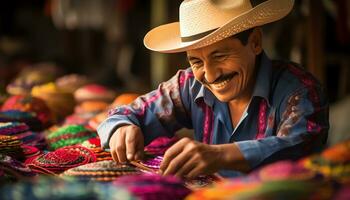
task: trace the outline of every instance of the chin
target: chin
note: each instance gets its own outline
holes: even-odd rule
[[[218,100],[222,102],[228,102],[235,99],[235,96],[221,95],[215,95]]]

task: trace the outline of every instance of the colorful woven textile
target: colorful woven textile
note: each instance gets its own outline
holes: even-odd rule
[[[93,182],[89,182],[73,180],[65,180],[57,178],[48,177],[40,176],[40,177],[26,181],[22,181],[15,184],[9,184],[4,186],[0,188],[0,199],[5,200],[25,199],[26,200],[133,200],[135,199],[127,190],[122,187],[116,187],[112,185],[104,184]]]
[[[25,145],[21,145],[21,149],[22,148],[26,159],[30,158],[31,157],[39,155],[42,152],[39,149],[33,146]]]
[[[0,122],[22,122],[27,124],[30,128],[30,130],[37,131],[39,131],[43,129],[42,123],[40,121],[37,117],[35,113],[29,112],[24,112],[16,110],[7,110],[9,111],[4,111],[0,112]]]
[[[116,95],[117,94],[113,91],[101,85],[95,84],[88,84],[78,89],[74,92],[74,96],[77,102],[90,101],[99,101],[112,102],[114,99]]]
[[[81,102],[80,104],[76,106],[74,110],[76,114],[91,113],[93,115],[95,115],[100,112],[107,108],[109,104],[103,101],[83,101],[85,102]]]
[[[167,137],[158,137],[145,147],[145,151],[151,153],[149,154],[158,155],[164,155],[165,151],[171,146],[178,141],[178,138],[176,137],[169,138]]]
[[[302,166],[302,165],[292,161],[278,161],[280,162],[273,163],[263,167],[262,168],[257,170],[257,172],[252,174],[256,174],[258,179],[262,181],[268,181],[289,180],[311,180],[315,178],[317,174],[313,171]],[[255,175],[250,175],[253,176]]]
[[[66,171],[61,175],[64,177],[74,177],[80,180],[84,180],[105,181],[112,181],[119,177],[126,175],[129,175],[140,174],[140,171],[139,171],[134,167],[130,165],[124,164],[117,164],[116,162],[109,160],[111,161],[102,161],[91,163],[74,168],[70,169]]]
[[[36,157],[30,158],[24,162],[34,171],[45,174],[57,174],[62,172],[68,169],[72,168],[92,162],[96,162],[96,158],[93,152],[86,148],[81,146],[67,146],[69,147],[64,147],[51,152],[40,155]]]
[[[321,174],[327,177],[332,178],[338,181],[343,182],[350,183],[350,139],[325,150],[320,154],[311,156],[300,161],[305,167],[311,170]]]
[[[60,72],[60,68],[50,63],[40,63],[30,66],[25,66],[25,67],[19,74],[14,81],[9,84],[6,89],[9,94],[14,95],[23,95],[30,94],[31,89],[35,86],[43,84],[51,81],[55,79],[55,78]]]
[[[173,200],[184,199],[187,195],[191,193],[191,190],[190,190],[184,186],[182,181],[174,177],[170,176],[162,176],[154,174],[146,174],[142,175],[127,176],[121,177],[112,183],[118,187],[126,187],[133,194],[143,200],[151,200],[160,199]]]
[[[238,199],[236,200],[245,199],[255,199],[278,200],[283,199],[287,200],[304,199],[330,199],[331,195],[330,185],[319,183],[291,180],[262,182],[248,181],[249,182],[231,180],[227,180],[219,183],[212,187],[206,188],[201,189],[194,192],[185,199],[188,200],[195,200],[218,199]]]
[[[87,126],[90,118],[92,117],[90,116],[75,114],[75,113],[66,117],[65,118],[63,123],[64,127],[66,125],[80,125]]]
[[[87,148],[88,148],[95,153],[97,162],[98,161],[109,160],[113,160],[113,159],[110,152],[104,151],[104,149],[102,149],[100,144],[100,140],[97,136],[96,138],[91,138],[83,142],[81,145]]]
[[[3,111],[14,110],[18,110],[24,112],[30,112],[35,113],[35,116],[39,119],[43,126],[43,128],[46,128],[52,124],[53,120],[53,116],[50,110],[46,104],[42,99],[28,95],[14,95],[6,100],[3,105],[1,110]]]
[[[59,89],[54,83],[51,82],[44,85],[36,86],[32,88],[31,94],[36,97],[38,97],[44,100],[47,104],[51,111],[55,117],[56,120],[59,121],[63,119],[68,115],[72,113],[73,113],[75,104],[76,104],[72,93],[66,92]]]
[[[77,74],[69,74],[58,78],[55,83],[56,83],[57,87],[64,91],[71,93],[74,93],[75,91],[76,90],[84,85],[89,84],[87,83],[91,82],[86,76]]]
[[[0,135],[7,135],[16,136],[17,138],[18,139],[22,141],[22,143],[31,146],[36,147],[40,149],[44,149],[47,146],[45,138],[43,134],[44,133],[39,133],[30,131],[28,126],[24,123],[20,122],[0,122]]]
[[[14,136],[10,136],[0,135],[0,154],[8,155],[17,159],[21,159],[25,157],[24,156],[23,150],[21,147],[22,144],[21,141]]]
[[[2,175],[0,175],[0,180],[5,179],[5,176],[11,177],[12,180],[19,180],[28,177],[32,177],[36,175],[30,168],[24,165],[20,162],[12,158],[12,157],[1,154],[0,155],[0,170],[4,171]]]
[[[114,100],[112,104],[111,108],[114,108],[118,106],[129,104],[133,102],[139,95],[140,97],[140,94],[134,93],[122,93],[124,94],[120,94],[118,97],[117,96]]]
[[[81,125],[69,125],[62,127],[55,131],[49,134],[47,137],[49,148],[53,150],[63,147],[78,144],[80,144],[89,139],[97,137],[97,136],[96,132],[90,130]]]
[[[161,162],[162,162],[163,158],[162,156],[157,156],[147,155],[146,153],[145,158],[145,159],[141,161],[139,161],[140,164],[155,171],[159,170]]]
[[[93,137],[95,138],[91,138],[83,142],[81,145],[87,148],[92,149],[101,147],[101,143],[99,137]]]
[[[17,135],[21,133],[29,131],[29,126],[24,123],[18,122],[0,122],[0,135]]]

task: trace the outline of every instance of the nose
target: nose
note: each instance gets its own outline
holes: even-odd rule
[[[214,82],[220,75],[220,73],[218,69],[214,66],[209,64],[205,64],[204,67],[204,74],[205,82],[209,83],[209,84]]]

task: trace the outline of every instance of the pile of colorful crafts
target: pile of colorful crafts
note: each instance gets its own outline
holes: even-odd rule
[[[297,161],[280,161],[260,168],[242,177],[234,179],[223,179],[215,175],[202,176],[192,179],[180,179],[170,176],[161,176],[156,173],[162,161],[165,151],[179,139],[175,137],[171,138],[163,137],[157,138],[145,147],[145,159],[123,164],[118,164],[113,161],[110,153],[100,146],[100,140],[96,132],[96,128],[107,116],[110,109],[120,105],[131,103],[139,95],[134,93],[117,94],[117,92],[95,83],[83,76],[74,74],[58,77],[60,73],[52,67],[39,66],[38,68],[29,68],[7,86],[8,98],[1,104],[0,117],[0,199],[147,199],[283,199],[349,199],[350,181],[350,140],[330,148],[319,154],[310,156]]]
[[[297,161],[280,161],[262,167],[252,172],[244,177],[224,180],[216,184],[209,188],[205,188],[197,190],[185,198],[189,200],[216,199],[306,199],[350,199],[350,139],[327,149],[321,153],[304,158]]]

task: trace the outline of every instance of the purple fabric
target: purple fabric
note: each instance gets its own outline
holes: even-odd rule
[[[162,199],[173,200],[184,199],[187,195],[191,193],[191,190],[190,190],[184,186],[183,182],[175,177],[169,176],[162,176],[154,174],[146,174],[144,175],[129,176],[119,177],[116,181],[112,183],[116,186],[120,186],[125,187],[132,193],[136,196],[143,200],[151,200]]]

